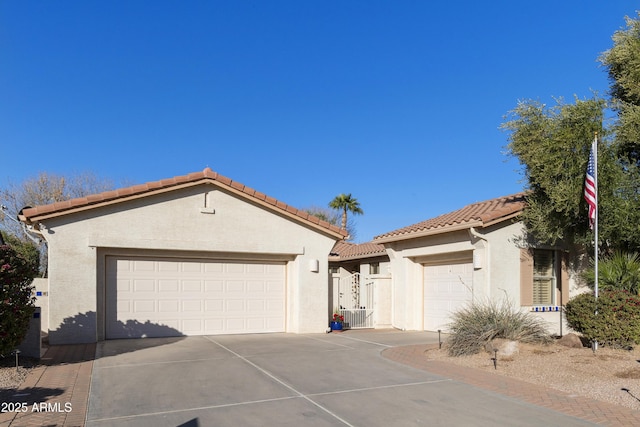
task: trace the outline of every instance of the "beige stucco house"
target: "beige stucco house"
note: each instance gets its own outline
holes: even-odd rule
[[[336,242],[343,239],[346,233],[336,227],[214,172],[208,168],[201,172],[24,210],[21,219],[46,239],[49,251],[48,318],[49,339],[52,344],[92,342],[112,338],[269,332],[323,332],[327,326],[329,308],[328,271],[328,255]]]
[[[531,312],[548,322],[550,332],[561,334],[568,329],[562,318],[561,308],[571,296],[583,290],[565,267],[566,254],[560,248],[532,247],[523,241],[524,229],[518,217],[524,206],[523,193],[471,204],[455,211],[374,237],[372,242],[357,244],[343,241],[346,231],[207,169],[201,172],[24,210],[20,219],[47,241],[49,252],[49,279],[37,282],[38,302],[43,309],[42,324],[52,344],[91,342],[107,339],[147,337],[275,332],[324,332],[333,311],[340,310],[350,328],[396,328],[406,330],[447,331],[452,313],[472,302],[497,301],[507,298],[518,309]]]
[[[515,308],[533,313],[547,322],[551,333],[561,334],[568,329],[562,318],[561,308],[568,300],[570,296],[582,290],[565,265],[566,253],[559,248],[534,247],[523,241],[524,229],[518,217],[524,206],[524,194],[517,194],[468,205],[458,210],[377,236],[372,241],[362,245],[348,246],[339,242],[334,249],[335,256],[329,265],[333,266],[331,284],[335,294],[336,282],[341,283],[338,293],[348,293],[348,278],[356,272],[360,273],[360,288],[372,261],[381,266],[379,280],[374,276],[367,280],[374,285],[372,289],[383,289],[384,301],[374,300],[375,312],[370,314],[371,319],[382,319],[380,326],[374,321],[373,327],[393,327],[406,330],[446,331],[453,312],[472,302],[502,301],[506,297]]]

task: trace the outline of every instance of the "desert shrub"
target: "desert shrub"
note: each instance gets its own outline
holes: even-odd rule
[[[583,335],[586,339],[614,347],[625,347],[640,343],[640,298],[635,294],[622,290],[609,290],[600,292],[596,303],[595,295],[591,292],[582,294],[573,298],[567,303],[564,311],[567,322],[570,327]]]
[[[633,253],[617,251],[599,261],[598,266],[598,285],[600,290],[625,290],[637,295],[640,293],[640,255],[637,253]],[[595,283],[595,267],[592,260],[590,267],[586,269],[582,277],[593,290]]]
[[[458,356],[478,353],[487,343],[496,338],[500,338],[527,343],[550,343],[552,339],[547,330],[543,321],[527,312],[517,311],[507,299],[500,302],[490,301],[483,303],[474,303],[454,313],[452,321],[449,327],[451,333],[447,340],[447,350],[450,356]]]
[[[33,314],[35,298],[33,294],[33,287],[31,283],[37,272],[37,266],[32,262],[26,260],[8,245],[1,245],[0,250],[0,355],[7,355],[17,347],[24,338],[28,329],[30,320]]]

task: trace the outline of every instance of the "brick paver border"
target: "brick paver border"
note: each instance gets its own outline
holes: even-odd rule
[[[4,413],[0,414],[0,426],[60,426],[79,427],[84,426],[86,417],[91,376],[96,345],[92,344],[51,346],[41,360],[42,364],[32,370],[18,390],[9,398],[11,402],[27,404],[25,412]]]

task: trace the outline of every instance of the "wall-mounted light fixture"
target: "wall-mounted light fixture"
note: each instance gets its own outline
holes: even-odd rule
[[[474,252],[473,255],[473,268],[477,270],[482,268],[482,260],[480,255]]]

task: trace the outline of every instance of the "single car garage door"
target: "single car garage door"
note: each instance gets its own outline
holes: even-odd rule
[[[424,265],[424,329],[429,331],[448,330],[447,324],[451,322],[451,314],[472,300],[472,280],[473,266],[471,262],[460,262],[437,265]]]
[[[128,257],[109,256],[106,260],[107,271],[105,309],[105,333],[107,339],[168,336],[276,332],[285,332],[285,263],[267,262],[240,262],[187,259]]]

